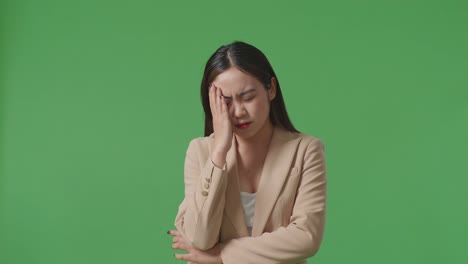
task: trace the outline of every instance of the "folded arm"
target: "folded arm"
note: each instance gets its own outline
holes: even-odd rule
[[[319,250],[323,235],[325,223],[326,193],[326,173],[324,148],[323,144],[318,138],[309,143],[305,152],[302,170],[302,177],[298,189],[295,203],[288,227],[282,227],[270,233],[265,233],[257,237],[246,237],[230,240],[221,244],[221,256],[224,264],[245,263],[296,263],[314,255]]]
[[[202,139],[196,139],[191,141],[187,150],[184,169],[185,193],[185,198],[179,207],[179,211],[176,217],[175,225],[184,238],[195,247],[199,249],[204,250],[211,248],[218,242],[225,201],[225,190],[227,185],[226,170],[226,166],[222,169],[214,165],[209,156],[201,157],[204,153],[208,153],[208,151],[199,151],[204,147]]]

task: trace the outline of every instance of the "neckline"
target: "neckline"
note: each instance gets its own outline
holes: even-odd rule
[[[239,192],[243,195],[250,196],[254,196],[258,193],[241,192]]]

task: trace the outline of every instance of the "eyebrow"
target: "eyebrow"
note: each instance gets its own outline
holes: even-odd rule
[[[241,97],[245,95],[256,91],[253,87],[252,89],[247,90],[242,92],[237,95],[239,97]],[[224,98],[228,99],[232,99],[232,96],[225,96],[223,95]]]

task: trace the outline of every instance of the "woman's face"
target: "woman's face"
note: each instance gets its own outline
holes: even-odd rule
[[[217,76],[213,82],[216,86],[220,88],[227,104],[234,132],[238,136],[244,138],[249,138],[255,135],[270,122],[269,117],[270,102],[275,96],[276,88],[273,81],[270,89],[266,90],[263,84],[254,77],[234,67],[232,67]]]

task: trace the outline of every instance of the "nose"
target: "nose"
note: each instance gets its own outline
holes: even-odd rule
[[[243,104],[241,103],[233,103],[232,106],[232,114],[234,118],[239,119],[245,116],[246,114],[246,110]]]

